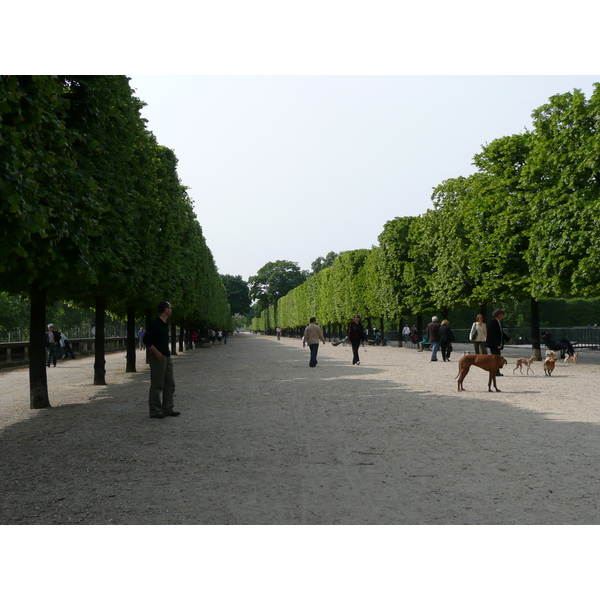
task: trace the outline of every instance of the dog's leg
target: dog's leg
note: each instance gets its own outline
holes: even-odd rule
[[[465,378],[469,371],[469,367],[467,367],[459,372],[458,387],[458,391],[465,391],[463,386],[463,382]]]
[[[488,391],[492,392],[491,388],[492,382],[497,393],[501,391],[497,388],[496,381],[496,373],[494,370],[490,370],[489,374]]]

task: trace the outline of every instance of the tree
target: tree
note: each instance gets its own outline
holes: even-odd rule
[[[546,298],[573,295],[593,296],[600,294],[600,221],[597,214],[600,209],[600,84],[596,84],[589,102],[580,90],[551,97],[548,103],[533,111],[534,131],[533,147],[525,169],[525,175],[529,183],[529,194],[532,204],[532,221],[531,238],[527,256],[532,273],[534,294]]]
[[[247,282],[243,281],[241,275],[234,276],[230,275],[221,275],[221,280],[225,288],[227,294],[227,298],[230,305],[232,314],[247,315],[250,309],[251,304]]]
[[[282,260],[266,263],[255,275],[249,278],[250,292],[250,298],[257,303],[257,314],[264,310],[269,306],[274,306],[279,298],[283,297],[291,290],[303,283],[308,278],[308,273],[300,269],[297,263]]]
[[[104,209],[94,196],[96,185],[86,167],[78,162],[77,146],[88,142],[65,125],[70,104],[64,93],[64,80],[54,76],[0,76],[0,199],[3,218],[0,224],[0,288],[12,294],[27,294],[31,303],[30,334],[30,407],[34,409],[49,407],[45,360],[46,305],[48,289],[57,290],[70,278],[78,278],[80,273],[71,267],[75,264],[85,266],[89,259],[89,238],[96,230],[97,221]]]
[[[315,274],[319,272],[325,268],[331,267],[336,257],[341,254],[331,251],[324,257],[319,257],[312,262],[311,265],[312,273]]]

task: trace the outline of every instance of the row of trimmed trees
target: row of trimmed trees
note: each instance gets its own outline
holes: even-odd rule
[[[177,160],[173,151],[158,144],[140,114],[143,103],[134,96],[126,76],[0,76],[0,199],[3,217],[0,227],[0,290],[29,297],[31,305],[30,334],[30,408],[49,407],[45,360],[46,304],[61,300],[96,311],[96,348],[94,384],[105,384],[104,316],[107,311],[128,319],[128,371],[135,371],[135,317],[154,315],[158,302],[167,298],[175,308],[173,317],[182,325],[227,327],[231,316],[226,294],[188,195],[177,174]]]
[[[418,217],[401,217],[387,222],[374,249],[347,252],[336,258],[332,266],[314,275],[255,319],[253,328],[260,330],[276,327],[294,328],[306,325],[309,316],[317,315],[322,324],[330,327],[347,322],[355,310],[364,316],[398,320],[434,311],[446,316],[453,307],[475,306],[485,315],[487,305],[514,300],[527,300],[531,302],[533,344],[539,358],[540,345],[538,300],[564,297],[599,297],[600,290],[600,83],[588,100],[580,90],[551,97],[548,103],[533,111],[533,127],[531,131],[501,138],[485,145],[473,159],[477,170],[472,176],[446,180],[435,189],[432,197],[433,208]]]

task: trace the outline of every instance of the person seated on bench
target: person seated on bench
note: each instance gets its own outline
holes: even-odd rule
[[[332,343],[331,345],[334,346],[338,346],[338,345],[343,343],[347,343],[348,340],[347,335],[346,337],[342,339]]]
[[[417,344],[419,348],[418,352],[422,352],[425,349],[429,349],[430,345],[428,342],[428,336],[429,335],[425,334],[423,340]]]
[[[375,344],[380,346],[382,342],[382,338],[381,333],[377,330],[375,330]],[[383,337],[383,345],[386,346],[390,343],[387,337]]]

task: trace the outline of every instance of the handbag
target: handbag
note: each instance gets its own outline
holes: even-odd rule
[[[477,329],[475,325],[474,325],[470,333],[470,340],[472,341],[476,341],[477,337]]]

